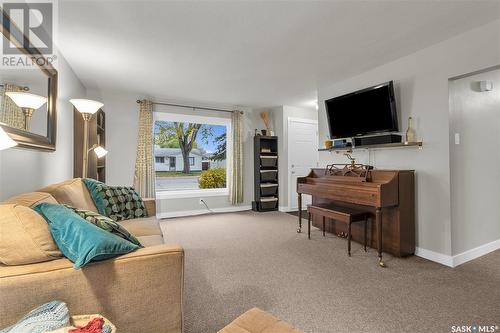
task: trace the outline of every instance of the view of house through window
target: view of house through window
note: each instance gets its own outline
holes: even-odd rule
[[[228,125],[202,123],[156,120],[154,126],[154,136],[155,144],[154,148],[156,179],[156,191],[198,190],[203,189],[217,189],[226,188],[226,141]]]

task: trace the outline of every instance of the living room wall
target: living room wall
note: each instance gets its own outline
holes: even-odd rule
[[[424,140],[423,150],[409,149],[375,150],[368,153],[363,151],[354,153],[359,162],[371,164],[378,168],[403,169],[415,169],[417,177],[416,188],[417,220],[416,229],[417,255],[451,265],[456,254],[452,250],[452,226],[450,200],[449,108],[448,101],[448,80],[453,77],[491,67],[500,64],[500,20],[485,25],[410,55],[331,85],[325,85],[319,88],[319,134],[321,147],[328,130],[323,100],[394,79],[397,91],[398,106],[400,113],[400,129],[403,133],[406,129],[408,116],[412,116],[415,120],[418,137]],[[321,151],[320,162],[323,166],[333,162],[348,162],[343,156]]]
[[[137,99],[148,98],[144,96],[119,92],[89,90],[89,98],[93,98],[103,102],[107,120],[106,137],[106,145],[109,152],[106,159],[107,167],[106,179],[108,184],[132,186],[133,180],[136,154],[138,111]],[[207,212],[204,206],[200,205],[199,199],[203,198],[211,210],[222,212],[236,210],[250,209],[253,198],[253,136],[254,128],[262,128],[263,126],[260,120],[250,108],[242,108],[245,113],[244,118],[244,202],[236,208],[229,203],[227,195],[215,196],[203,196],[186,198],[158,199],[158,214],[162,217],[178,216],[187,214]],[[221,116],[220,112],[211,113],[207,111],[197,110],[203,115]],[[181,113],[189,114],[192,110],[182,108]],[[230,110],[232,106],[211,106]],[[192,104],[186,102],[178,104]],[[159,111],[162,106],[156,107]],[[200,103],[191,103],[197,105]]]
[[[73,177],[73,109],[68,99],[81,97],[85,98],[86,90],[62,55],[58,54],[56,67],[58,71],[57,125],[56,152],[45,152],[16,148],[0,151],[0,200],[25,192],[33,191],[49,184],[65,180]]]

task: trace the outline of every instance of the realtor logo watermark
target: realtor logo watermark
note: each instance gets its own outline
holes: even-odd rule
[[[55,10],[55,4],[50,1],[35,1],[31,2],[27,2],[5,1],[1,2],[3,13],[2,17],[4,29],[10,30],[11,36],[11,41],[4,36],[2,46],[2,57],[1,68],[31,68],[41,66],[53,65],[56,59],[54,54]],[[17,47],[20,46],[31,54],[26,54]]]
[[[451,332],[454,333],[491,333],[500,332],[499,327],[498,325],[483,325],[474,324],[470,325],[455,325],[451,326]]]

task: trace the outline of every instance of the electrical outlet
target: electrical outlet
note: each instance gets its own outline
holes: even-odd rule
[[[201,197],[199,200],[199,204],[202,205],[204,205],[204,201]]]

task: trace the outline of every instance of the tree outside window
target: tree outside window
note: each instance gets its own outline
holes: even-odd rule
[[[226,188],[226,146],[227,126],[204,123],[184,122],[157,120],[154,125],[155,155],[170,156],[169,163],[165,164],[161,159],[155,158],[156,180],[156,187],[158,191],[179,190],[194,190],[210,188]]]

